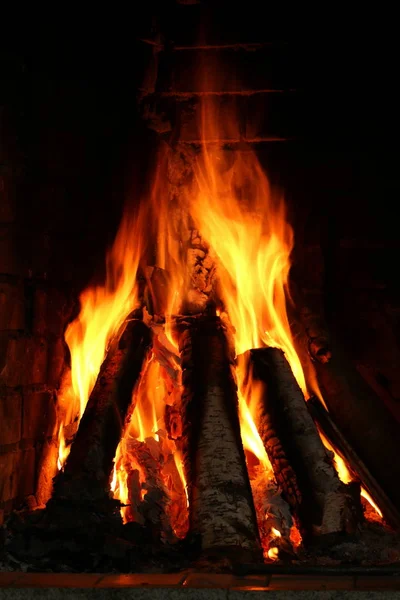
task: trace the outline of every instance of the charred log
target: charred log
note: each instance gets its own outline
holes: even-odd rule
[[[220,551],[238,558],[248,556],[253,559],[261,556],[255,513],[240,434],[236,388],[231,369],[233,361],[222,323],[218,317],[199,317],[179,323],[179,345],[183,367],[182,422],[183,428],[182,433],[183,457],[188,488],[191,532],[200,535],[203,550],[210,555]]]
[[[93,495],[102,496],[108,488],[116,450],[122,434],[125,418],[131,403],[133,389],[139,378],[144,360],[151,342],[150,330],[142,321],[133,319],[127,322],[125,329],[119,339],[113,343],[103,363],[94,388],[91,394],[68,458],[64,470],[60,472],[55,481],[54,496],[80,498],[81,500],[87,496],[93,501]]]
[[[289,488],[293,508],[304,542],[323,535],[355,532],[362,516],[360,500],[355,497],[353,487],[343,484],[339,479],[330,456],[323,445],[315,425],[306,405],[304,397],[295,379],[283,352],[275,348],[264,348],[250,351],[250,359],[253,369],[254,378],[264,385],[264,413],[269,415],[270,422],[285,451],[285,458],[295,473],[299,492],[294,495]],[[276,461],[279,479],[287,485],[279,470],[281,465]]]
[[[400,462],[392,459],[400,454],[400,440],[397,426],[390,411],[381,399],[362,377],[352,360],[345,352],[325,321],[321,306],[315,306],[297,290],[293,290],[296,295],[296,303],[300,308],[297,320],[298,337],[302,346],[307,346],[319,387],[332,419],[348,443],[394,506],[396,511],[400,513]],[[315,352],[314,339],[319,339],[326,350]]]
[[[319,399],[314,396],[308,400],[307,405],[314,420],[322,432],[333,446],[346,461],[352,473],[356,479],[359,479],[365,488],[379,507],[386,522],[395,529],[400,529],[400,514],[372,475],[356,453],[333,421],[330,414],[326,410]]]
[[[323,396],[333,420],[387,495],[399,511],[400,509],[400,462],[396,459],[400,454],[400,439],[396,422],[384,404],[371,388],[366,383],[351,362],[337,346],[332,344],[332,358],[327,362],[323,364],[316,361],[315,366],[318,381]]]

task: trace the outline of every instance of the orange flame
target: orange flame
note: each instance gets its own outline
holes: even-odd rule
[[[293,343],[286,308],[291,251],[293,246],[293,232],[286,220],[286,208],[282,198],[272,193],[268,180],[254,152],[248,148],[243,151],[228,152],[203,143],[201,155],[195,166],[195,181],[188,198],[191,214],[197,227],[215,255],[221,297],[235,331],[235,345],[238,356],[250,349],[267,345],[281,348],[285,353],[300,387],[306,394],[306,385],[303,370]],[[240,396],[241,430],[244,447],[252,452],[271,471],[271,466],[257,431],[254,411],[250,400],[257,390],[252,389]],[[203,139],[219,139],[218,123],[212,99],[204,97],[202,102],[201,125]],[[243,385],[245,366],[242,360],[237,371],[239,390]]]
[[[174,441],[168,439],[164,431],[165,426],[164,419],[167,391],[163,375],[163,368],[151,353],[143,370],[141,380],[133,395],[133,413],[118,447],[116,455],[113,474],[110,486],[115,498],[120,500],[127,507],[122,507],[121,512],[124,523],[133,520],[133,514],[130,508],[130,502],[128,476],[125,465],[129,464],[131,469],[139,470],[141,484],[146,481],[146,476],[129,448],[129,440],[135,440],[146,443],[152,453],[152,448],[158,453],[157,460],[161,466],[161,473],[163,477],[163,467],[171,456],[179,479],[179,486],[174,482],[175,503],[181,501],[180,492],[183,497],[183,508],[187,509],[187,493],[182,460]],[[171,526],[175,531],[183,533],[184,520],[181,511],[176,515],[171,511]],[[157,442],[154,447],[149,445],[149,439],[153,439]],[[141,489],[141,501],[147,490]],[[168,475],[164,478],[166,483],[168,479]]]
[[[106,258],[106,280],[104,284],[88,287],[80,296],[81,309],[79,315],[67,328],[65,336],[71,356],[72,395],[69,389],[64,393],[72,397],[64,423],[69,423],[76,415],[79,421],[82,416],[98,375],[109,344],[127,316],[136,305],[138,297],[137,293],[136,278],[139,262],[144,247],[142,226],[143,212],[135,219],[124,217],[112,247]],[[62,467],[69,453],[69,448],[65,444],[62,424],[59,436],[60,442],[58,469]]]
[[[343,483],[348,483],[354,480],[354,478],[350,472],[343,458],[337,453],[328,440],[320,431],[320,436],[322,441],[327,449],[334,453],[334,463],[340,479]],[[361,496],[365,498],[380,517],[382,518],[383,516],[381,511],[370,495],[364,487],[361,487]]]
[[[286,208],[282,197],[273,194],[266,176],[255,153],[249,149],[232,153],[203,144],[202,154],[195,167],[196,181],[189,200],[191,213],[198,228],[213,250],[217,259],[221,296],[230,319],[236,331],[235,340],[237,353],[241,354],[249,349],[267,345],[282,348],[302,389],[307,390],[302,367],[293,344],[286,308],[291,251],[293,246],[293,232],[286,220]],[[202,106],[202,128],[204,138],[218,139],[217,123],[210,99],[204,98]]]

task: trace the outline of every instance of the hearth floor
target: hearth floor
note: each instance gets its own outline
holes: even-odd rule
[[[226,574],[210,574],[199,572],[186,571],[172,574],[90,574],[0,572],[0,588],[59,588],[90,589],[147,588],[154,589],[159,588],[180,590],[189,589],[210,589],[248,591],[336,591],[376,591],[383,590],[400,592],[400,575],[381,576],[371,575],[356,576],[336,575],[263,575],[237,576]],[[0,598],[6,597],[0,591]]]

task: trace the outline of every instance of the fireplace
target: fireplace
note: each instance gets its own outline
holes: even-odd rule
[[[135,85],[122,84],[126,69],[119,63],[112,94],[99,72],[86,79],[87,63],[59,46],[56,66],[50,57],[7,54],[4,58],[14,84],[1,115],[6,140],[0,186],[5,247],[1,272],[1,366],[2,420],[0,504],[4,522],[4,556],[11,568],[26,562],[33,569],[100,571],[180,570],[193,566],[204,570],[265,569],[283,566],[389,565],[399,561],[400,496],[396,461],[400,412],[398,406],[398,308],[395,275],[385,264],[398,245],[386,217],[363,208],[381,183],[379,171],[371,182],[371,165],[380,165],[368,150],[338,148],[338,132],[327,131],[321,141],[316,116],[309,122],[317,94],[303,61],[310,56],[308,46],[286,41],[234,14],[226,24],[224,7],[182,2],[151,9],[137,31]],[[29,89],[35,93],[27,115],[19,91]],[[354,161],[362,175],[355,181]]]

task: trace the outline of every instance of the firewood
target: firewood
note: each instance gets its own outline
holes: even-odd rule
[[[178,327],[179,343],[183,369],[182,378],[183,387],[182,402],[182,444],[184,467],[188,486],[190,530],[200,535],[203,552],[214,555],[221,551],[225,556],[261,558],[261,551],[255,513],[240,434],[237,393],[231,368],[234,358],[229,348],[221,320],[217,317],[198,317],[181,321]]]
[[[295,301],[299,312],[293,320],[296,324],[299,345],[303,347],[307,346],[312,365],[321,394],[333,421],[348,443],[394,506],[396,511],[400,513],[400,462],[393,458],[400,455],[400,437],[398,433],[398,426],[384,402],[362,377],[355,364],[345,351],[340,341],[326,323],[321,306],[313,304],[298,288],[294,289]],[[315,351],[314,339],[322,340],[320,352]],[[395,523],[391,517],[390,522]]]
[[[276,409],[274,398],[268,396],[266,386],[260,386],[264,393],[252,394],[252,402],[255,409],[255,421],[257,424],[257,429],[271,463],[276,481],[282,492],[283,498],[289,505],[295,514],[297,507],[301,504],[302,498],[295,473],[287,457],[283,446],[276,429],[277,425]],[[249,354],[238,356],[238,360],[243,362],[247,368],[246,380],[252,377],[252,362]]]
[[[147,326],[141,320],[128,320],[121,336],[113,342],[101,367],[99,375],[91,394],[65,466],[55,479],[54,496],[79,498],[93,501],[97,494],[101,497],[108,488],[116,450],[122,434],[125,418],[131,403],[132,391],[139,378],[144,360],[151,342],[151,334]]]
[[[397,425],[385,405],[363,379],[356,369],[336,345],[332,345],[332,357],[329,362],[322,364],[315,361],[315,367],[320,388],[331,417],[343,435],[395,507],[397,514],[400,510],[400,462],[394,458],[400,455],[400,439]],[[398,528],[398,523],[390,518],[390,523]]]
[[[286,456],[287,460],[294,472],[300,493],[295,496],[296,502],[292,501],[295,516],[304,541],[308,542],[322,535],[346,533],[355,533],[362,515],[360,500],[354,497],[353,488],[341,482],[333,465],[332,458],[324,447],[312,418],[308,411],[303,394],[298,385],[283,352],[275,347],[250,350],[250,359],[253,369],[253,377],[264,385],[265,413],[269,415]]]
[[[307,406],[315,422],[331,444],[347,462],[349,468],[354,477],[359,479],[380,509],[386,522],[395,529],[400,529],[400,514],[362,461],[347,441],[332,419],[330,415],[317,397],[314,396],[307,401]]]

